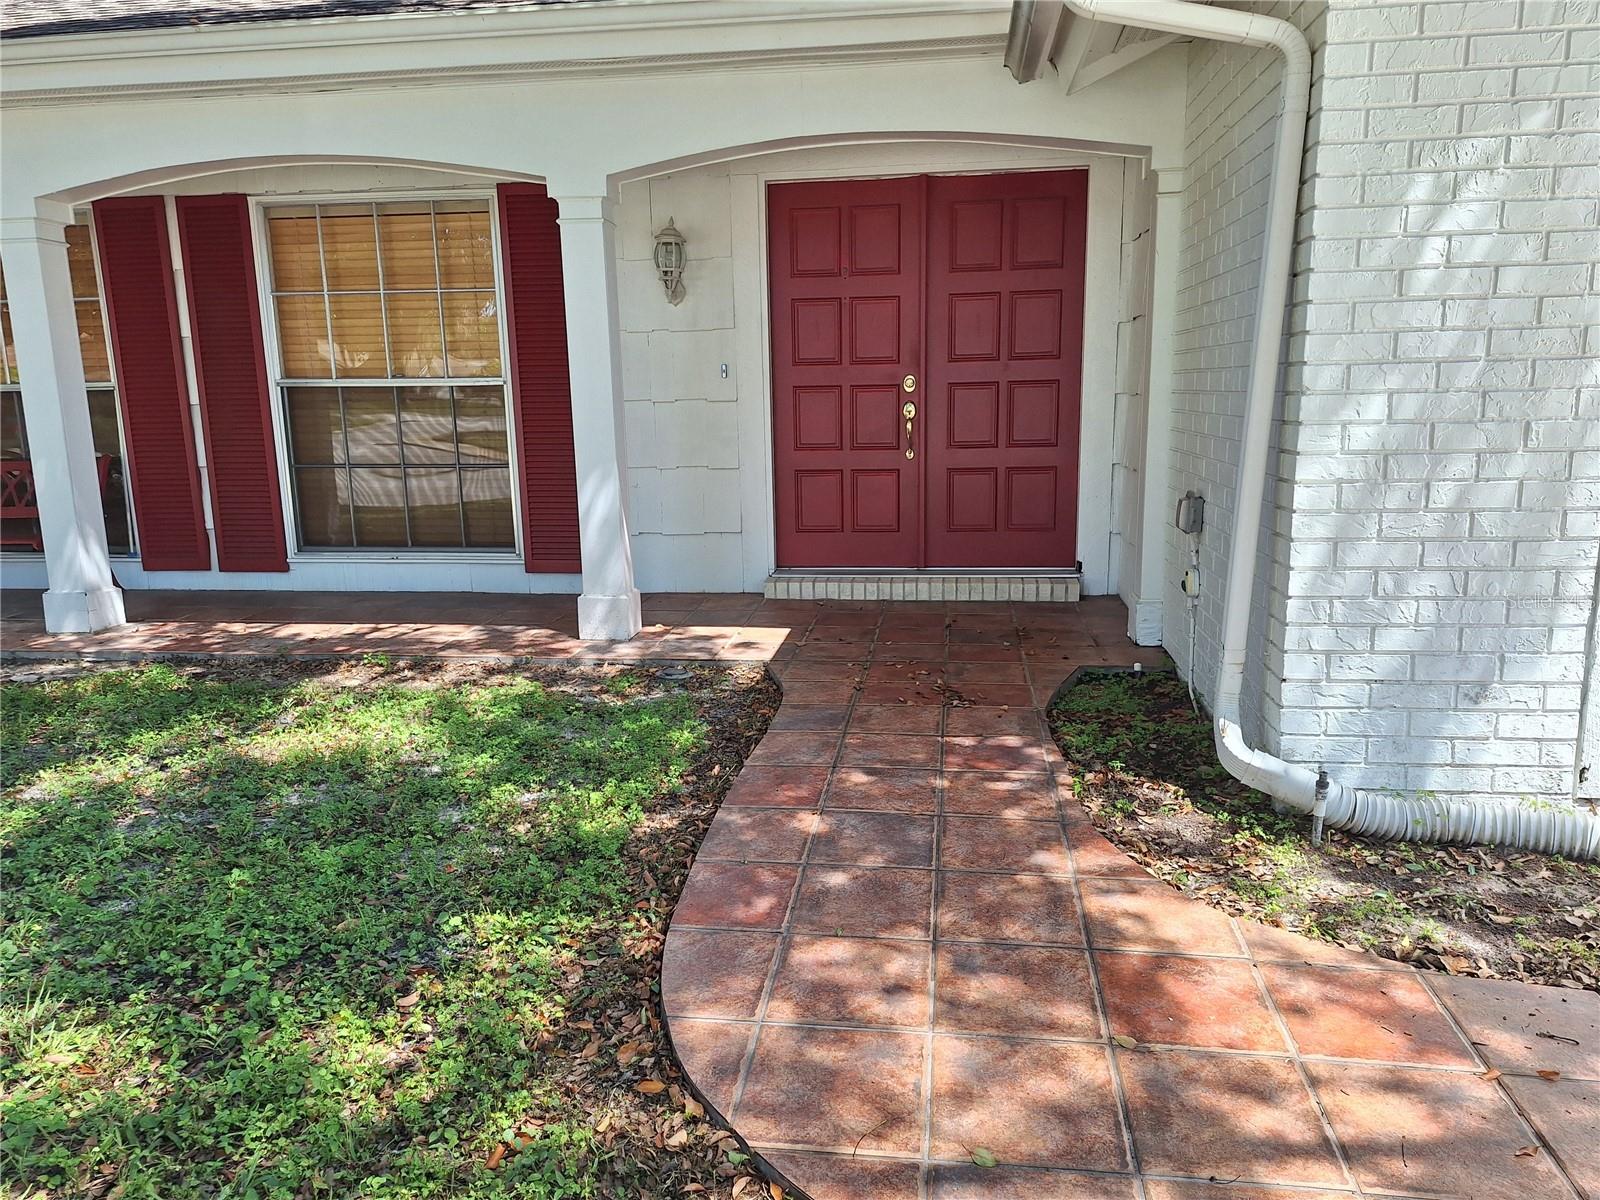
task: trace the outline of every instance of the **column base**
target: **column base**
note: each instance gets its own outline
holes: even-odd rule
[[[582,594],[578,600],[579,636],[585,640],[626,641],[642,628],[642,618],[640,593],[634,588],[626,593],[622,595],[602,595]]]
[[[120,625],[126,622],[123,595],[119,588],[112,587],[89,591],[46,591],[42,597],[46,631],[57,633],[87,633]]]

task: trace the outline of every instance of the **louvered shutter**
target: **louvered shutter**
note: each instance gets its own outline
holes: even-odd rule
[[[142,564],[147,571],[210,570],[211,557],[204,519],[179,328],[164,196],[139,196],[99,200],[92,205],[123,426],[128,473],[132,488]]]
[[[255,266],[247,200],[243,195],[178,196],[177,213],[204,436],[219,568],[223,571],[286,571],[287,562],[279,476],[275,450]]]
[[[507,325],[511,345],[507,347],[523,496],[526,571],[532,572],[579,572],[580,568],[577,493],[560,243],[556,204],[539,184],[502,184],[497,188],[500,222]]]

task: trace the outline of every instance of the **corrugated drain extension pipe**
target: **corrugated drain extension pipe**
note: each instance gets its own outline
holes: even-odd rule
[[[1318,796],[1318,773],[1246,744],[1239,718],[1271,428],[1291,270],[1299,186],[1311,80],[1311,54],[1302,33],[1287,21],[1180,0],[1063,0],[1067,8],[1083,18],[1278,50],[1284,58],[1283,105],[1275,148],[1259,304],[1237,481],[1233,541],[1224,609],[1222,648],[1215,705],[1215,746],[1220,761],[1235,778],[1305,815],[1320,810],[1327,826],[1383,838],[1439,842],[1479,842],[1556,853],[1577,859],[1600,859],[1600,815],[1588,808],[1541,801],[1486,802],[1359,789],[1328,780],[1322,796]]]

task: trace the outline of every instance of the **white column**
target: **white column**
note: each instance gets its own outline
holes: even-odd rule
[[[70,207],[51,203],[35,218],[8,218],[0,223],[0,248],[22,389],[23,409],[43,537],[49,588],[43,599],[46,628],[55,632],[90,632],[125,622],[123,599],[111,572],[91,427],[74,310],[64,230],[71,221]]]
[[[1143,483],[1143,527],[1140,533],[1139,595],[1129,609],[1129,637],[1139,645],[1159,645],[1162,640],[1167,581],[1167,548],[1175,504],[1170,490],[1171,469],[1170,459],[1173,379],[1173,345],[1179,280],[1184,183],[1184,171],[1173,169],[1156,170],[1155,239],[1149,345],[1150,363],[1147,396]]]
[[[640,595],[635,585],[626,508],[626,467],[623,436],[623,400],[615,248],[614,199],[601,184],[582,192],[551,193],[558,203],[572,402],[583,584],[579,605],[579,633],[585,639],[626,640],[642,628]]]

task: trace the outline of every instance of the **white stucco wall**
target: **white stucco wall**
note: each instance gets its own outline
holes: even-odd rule
[[[767,372],[766,241],[763,198],[769,182],[791,179],[1082,167],[1091,173],[1088,271],[1078,545],[1088,594],[1116,591],[1119,560],[1112,473],[1127,440],[1116,433],[1127,421],[1129,365],[1117,358],[1124,313],[1141,308],[1148,293],[1148,259],[1133,267],[1123,255],[1124,174],[1137,181],[1147,174],[1143,160],[1021,146],[1005,148],[964,144],[909,143],[785,152],[627,183],[621,189],[618,238],[630,509],[638,579],[645,590],[758,590],[774,566],[771,478],[770,386]],[[687,295],[679,306],[669,305],[652,265],[653,233],[672,218],[688,241]]]
[[[639,586],[645,590],[743,590],[744,531],[740,500],[741,469],[761,470],[762,463],[741,464],[739,385],[736,356],[731,181],[726,164],[623,185],[619,210],[619,270],[630,518]],[[673,219],[687,240],[686,296],[678,306],[669,304],[653,264],[653,232]]]
[[[1110,508],[1109,584],[1133,610],[1141,593],[1141,554],[1145,532],[1146,443],[1149,430],[1149,386],[1151,374],[1151,302],[1153,298],[1156,182],[1155,174],[1132,160],[1124,162],[1122,177],[1118,326]]]
[[[370,181],[421,164],[453,164],[484,178],[543,178],[557,197],[614,194],[629,517],[641,588],[758,589],[773,565],[762,192],[768,179],[1091,165],[1091,262],[1091,319],[1106,326],[1090,337],[1084,397],[1105,397],[1080,461],[1087,526],[1079,531],[1089,591],[1113,587],[1109,511],[1122,165],[1126,156],[1170,165],[1177,157],[1184,57],[1172,50],[1081,96],[1042,85],[1019,87],[1000,64],[1004,6],[945,4],[888,16],[873,6],[824,5],[801,32],[784,31],[782,60],[742,69],[670,64],[664,55],[758,57],[779,43],[761,24],[808,5],[704,5],[714,17],[693,38],[666,26],[557,36],[566,24],[661,21],[659,8],[552,12],[526,17],[525,28],[449,16],[373,24],[318,23],[315,51],[287,45],[305,32],[255,27],[135,36],[109,60],[93,60],[84,46],[8,63],[7,93],[35,93],[7,104],[0,216],[28,218],[42,197],[80,203],[112,191],[218,190],[249,163],[323,161],[319,177],[318,191],[366,190]],[[334,566],[282,576],[151,576],[150,586],[361,586],[383,574],[406,586],[405,563]],[[671,215],[690,240],[687,300],[667,306],[650,261],[652,232]],[[531,582],[439,567],[410,586],[527,587]],[[605,70],[577,72],[558,65],[580,45],[613,61]],[[89,85],[130,91],[45,99],[36,88]],[[451,34],[425,53],[420,39],[399,35],[426,25]],[[648,57],[636,73],[613,64],[629,51]],[[262,168],[249,168],[247,191],[259,192]],[[544,585],[570,590],[576,579],[547,577]],[[380,78],[385,67],[412,72],[396,82]],[[575,396],[575,405],[609,403],[609,397]],[[456,74],[419,74],[461,62]],[[124,582],[146,583],[131,563]]]

